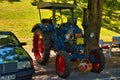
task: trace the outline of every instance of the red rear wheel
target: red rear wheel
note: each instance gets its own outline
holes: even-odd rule
[[[100,49],[94,49],[96,50],[92,50],[90,53],[95,59],[96,60],[93,64],[92,62],[92,70],[90,71],[97,73],[99,73],[104,69],[105,65],[105,58],[103,54]]]
[[[43,38],[42,38],[40,33],[38,32],[36,32],[34,36],[34,50],[35,56],[38,61],[42,60],[44,52],[44,47]]]
[[[50,45],[51,45],[50,41],[51,43],[50,38],[50,33],[47,32],[43,34],[40,30],[36,30],[34,34],[33,43],[34,54],[36,59],[38,63],[43,64],[43,65],[46,64],[49,58],[50,50]]]

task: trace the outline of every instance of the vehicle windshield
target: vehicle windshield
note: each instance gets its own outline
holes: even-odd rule
[[[18,41],[14,35],[10,34],[0,34],[0,47],[9,46],[7,47],[12,46],[10,47],[14,46],[12,47],[16,46],[20,46]]]

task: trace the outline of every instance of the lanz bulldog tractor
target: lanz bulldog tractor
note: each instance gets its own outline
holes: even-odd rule
[[[71,71],[71,61],[77,61],[79,60],[80,62],[77,67],[78,67],[78,69],[84,72],[91,71],[97,73],[99,73],[104,69],[105,61],[104,57],[101,51],[98,49],[93,50],[89,53],[84,53],[84,35],[82,34],[82,30],[76,25],[77,20],[78,19],[74,18],[74,7],[76,7],[72,4],[56,3],[44,2],[40,2],[42,3],[38,3],[37,8],[39,9],[40,19],[41,22],[37,24],[34,25],[32,31],[34,33],[33,42],[33,51],[36,59],[39,64],[44,65],[48,62],[50,54],[51,49],[52,51],[53,49],[56,54],[56,58],[55,61],[56,71],[59,76],[63,78],[67,78],[69,75]],[[49,16],[48,10],[51,10],[52,12],[52,16],[48,18],[41,19],[41,14],[40,10],[43,9],[44,9],[44,15],[46,15],[45,17]],[[45,11],[46,10],[48,11]],[[68,19],[65,19],[66,18]]]

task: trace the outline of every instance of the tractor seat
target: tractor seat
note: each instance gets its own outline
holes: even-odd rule
[[[42,18],[41,23],[47,23],[52,24],[52,19],[43,19]]]

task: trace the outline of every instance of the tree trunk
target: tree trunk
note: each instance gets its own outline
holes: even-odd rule
[[[85,32],[85,53],[89,53],[91,50],[99,48],[99,43],[98,45],[99,41],[99,35],[100,37],[99,33],[100,35],[101,22],[102,8],[102,0],[88,0],[88,27],[84,30]]]

